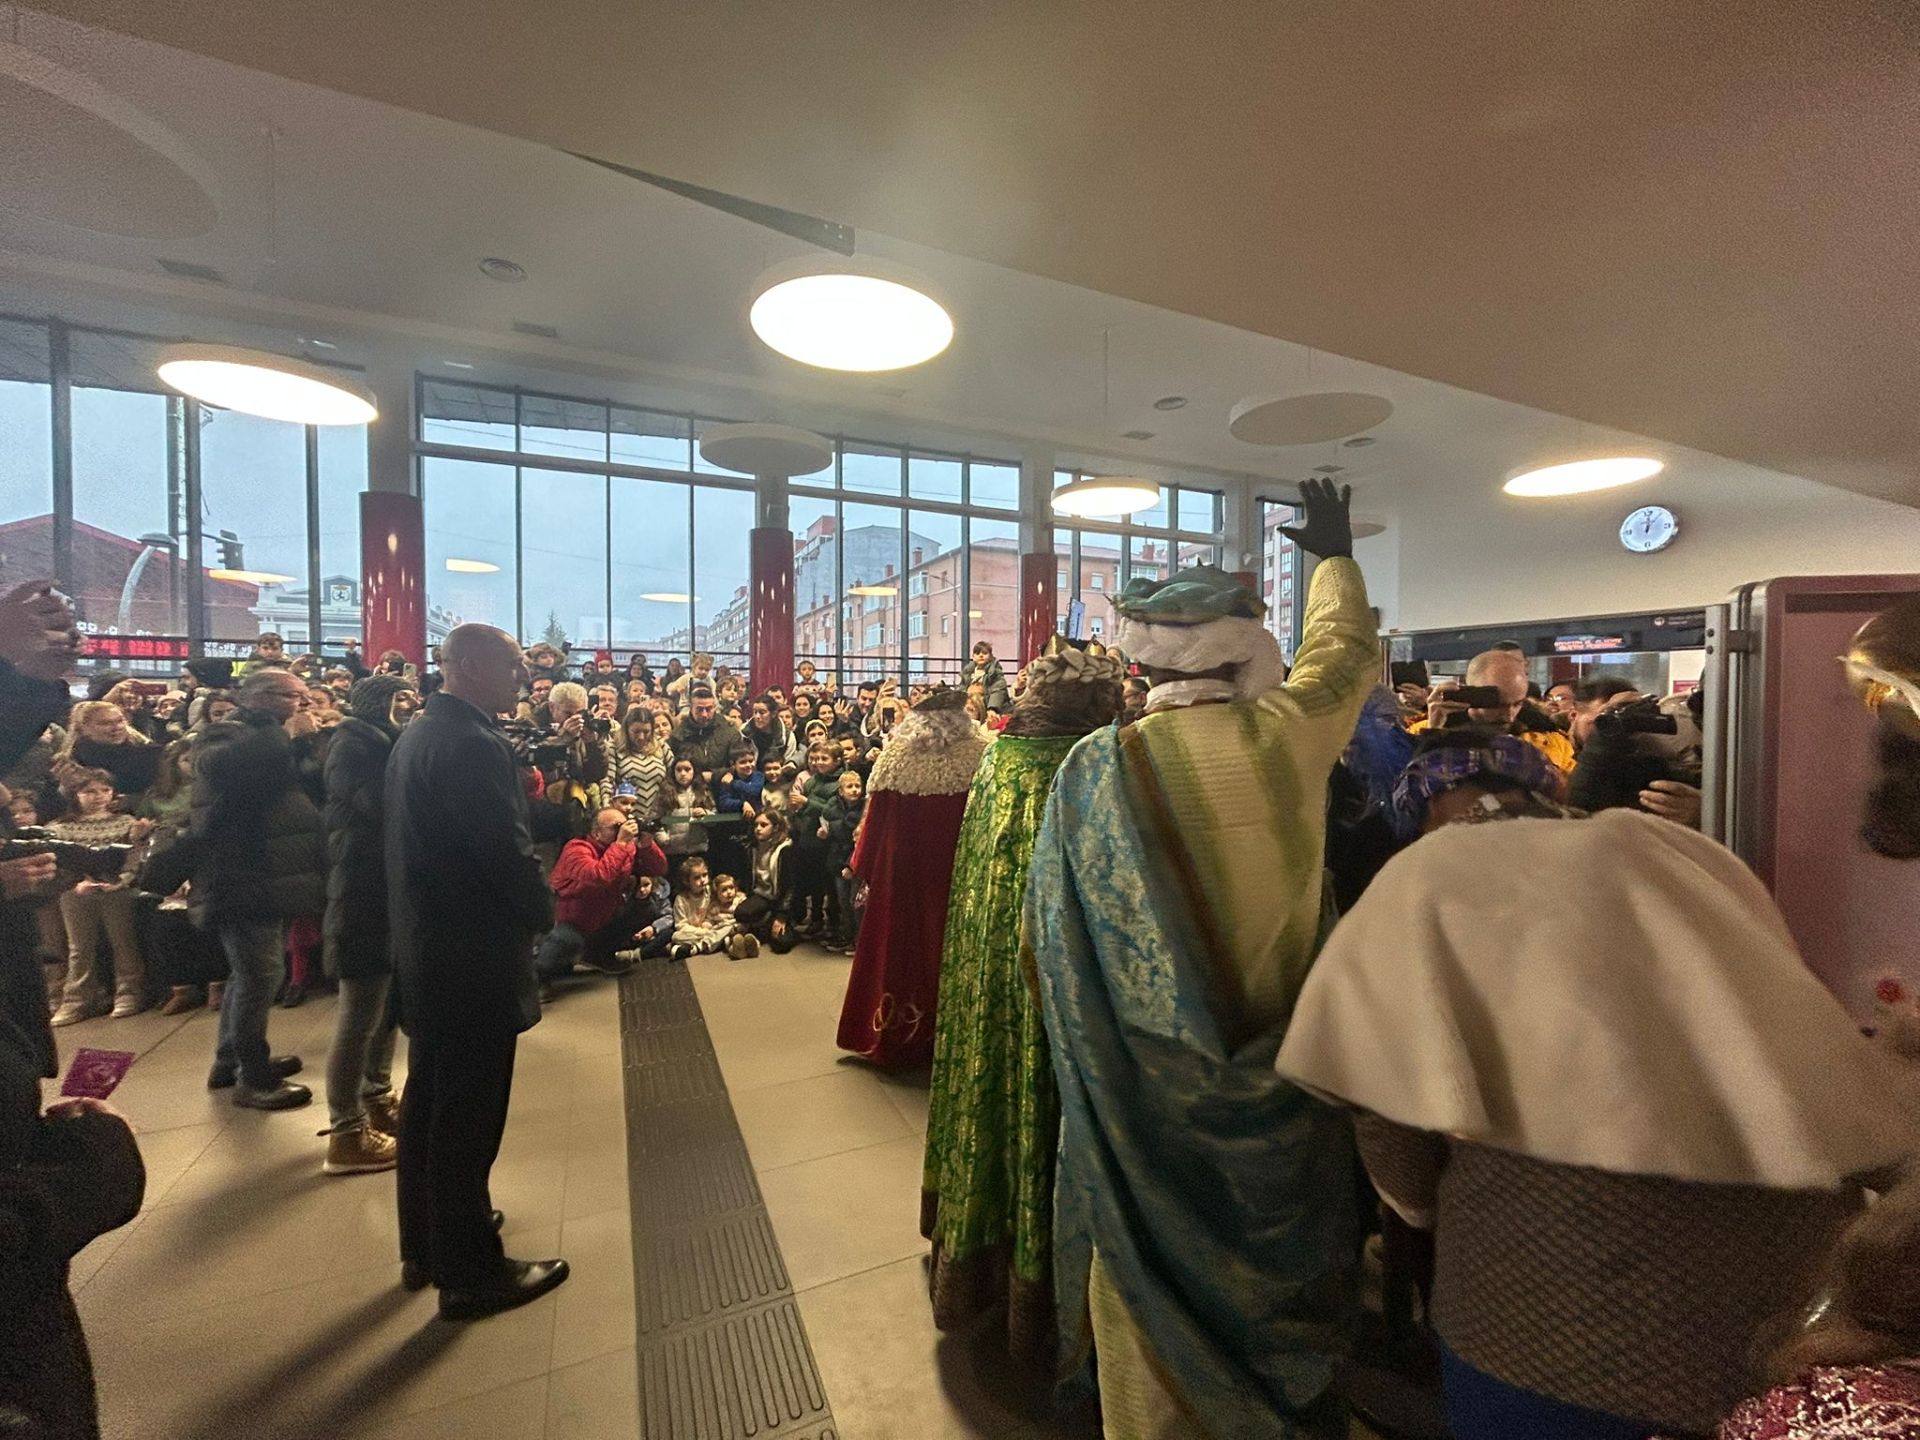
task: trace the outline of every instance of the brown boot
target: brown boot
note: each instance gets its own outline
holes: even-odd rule
[[[330,1176],[381,1172],[393,1169],[397,1163],[397,1144],[394,1138],[360,1123],[347,1130],[338,1130],[329,1134],[327,1154],[322,1171]]]
[[[368,1127],[386,1135],[396,1137],[399,1133],[400,1096],[398,1092],[390,1090],[382,1094],[368,1097],[365,1102]]]
[[[176,985],[171,988],[170,995],[160,1008],[159,1013],[164,1016],[174,1016],[189,1012],[197,1008],[200,1002],[193,986],[187,985]]]
[[[216,981],[208,983],[207,990],[207,1009],[217,1012],[221,1009],[225,985],[225,981]]]

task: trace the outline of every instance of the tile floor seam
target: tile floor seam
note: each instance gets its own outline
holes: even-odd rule
[[[796,1168],[803,1165],[817,1164],[858,1152],[898,1143],[909,1138],[921,1138],[918,1132],[909,1129],[905,1133],[866,1142],[843,1149],[769,1167],[755,1167],[755,1175],[769,1175]]]
[[[830,1286],[850,1281],[912,1261],[922,1262],[923,1268],[927,1257],[926,1251],[922,1249],[913,1253],[867,1266],[830,1279],[815,1282],[794,1292],[796,1299]]]

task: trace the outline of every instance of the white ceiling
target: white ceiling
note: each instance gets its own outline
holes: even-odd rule
[[[960,333],[949,354],[911,373],[866,379],[809,372],[766,351],[748,333],[744,308],[754,278],[804,246],[545,147],[22,10],[0,40],[0,110],[22,143],[0,148],[0,306],[203,334],[210,330],[287,349],[302,335],[336,341],[335,359],[393,358],[460,378],[444,361],[472,361],[481,372],[717,413],[975,448],[1053,446],[1065,460],[1103,456],[1286,480],[1337,462],[1378,510],[1403,486],[1493,488],[1509,467],[1614,433],[1270,337],[862,231],[861,248],[924,273],[956,314]],[[1366,451],[1323,445],[1274,450],[1242,445],[1227,433],[1228,410],[1244,398],[1324,389],[1377,391],[1396,406]],[[1732,461],[1660,443],[1654,447],[1699,483],[1737,486],[1760,472]],[[480,257],[509,256],[529,271],[524,284],[500,285],[478,273]],[[213,266],[228,285],[179,280],[158,270],[158,257]],[[557,327],[559,341],[532,340],[511,331],[514,320]],[[1152,400],[1173,393],[1190,398],[1178,413],[1154,411]],[[52,64],[31,87],[6,79]],[[1145,443],[1119,438],[1135,428],[1155,432]]]
[[[667,7],[616,0],[339,0],[324,7],[203,0],[37,0],[44,9],[278,73],[627,164],[1004,265],[1874,494],[1919,499],[1920,411],[1913,403],[1920,292],[1912,240],[1920,221],[1920,9],[1905,0],[1796,0],[1795,4],[1729,5],[1700,0],[1287,0],[1046,0],[984,0],[942,7],[859,0],[817,6],[730,0]],[[1085,329],[1059,337],[1072,356],[1085,356]]]

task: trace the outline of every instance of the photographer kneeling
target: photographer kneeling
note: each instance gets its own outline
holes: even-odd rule
[[[667,859],[652,836],[641,836],[637,824],[616,807],[600,810],[588,835],[566,842],[548,880],[555,897],[555,924],[539,951],[536,966],[544,989],[579,963],[606,974],[619,974],[631,967],[631,959],[619,959],[619,953],[639,946],[641,933],[653,920],[653,910],[635,899],[636,879],[646,881],[649,894],[653,878],[666,874]]]
[[[1591,729],[1568,787],[1568,803],[1589,812],[1613,808],[1634,808],[1697,829],[1701,814],[1701,736],[1695,697],[1676,698],[1665,702],[1627,689],[1600,696],[1583,693],[1599,681],[1584,682],[1576,702],[1582,706],[1581,725]],[[1598,709],[1584,710],[1599,699]]]

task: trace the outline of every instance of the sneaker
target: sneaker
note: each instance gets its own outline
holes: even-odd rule
[[[99,1004],[73,1003],[62,1003],[51,1017],[51,1024],[55,1026],[66,1026],[81,1022],[107,1013],[107,1006]]]
[[[615,951],[613,959],[629,969],[643,960],[643,951],[638,948],[633,948]]]
[[[311,1090],[303,1085],[283,1081],[270,1090],[256,1090],[244,1085],[235,1086],[233,1102],[238,1107],[272,1111],[289,1110],[306,1106],[313,1099]]]
[[[757,937],[749,933],[745,933],[740,936],[742,953],[738,958],[750,959],[759,957],[760,947]]]
[[[582,955],[580,963],[588,969],[601,974],[616,976],[624,974],[632,968],[633,960],[638,958],[638,951],[615,952],[604,958],[590,954]],[[630,955],[633,959],[622,960],[622,955]]]
[[[397,1163],[397,1144],[394,1138],[366,1124],[360,1124],[346,1130],[337,1130],[329,1134],[327,1152],[322,1172],[329,1175],[344,1175],[374,1173],[394,1169]]]
[[[401,1095],[396,1091],[390,1090],[382,1094],[368,1097],[365,1102],[367,1123],[370,1128],[390,1137],[398,1137]]]
[[[126,1018],[141,1013],[146,1008],[141,996],[129,994],[116,997],[110,1013],[112,1018]]]
[[[680,943],[672,945],[669,951],[669,955],[672,960],[678,962],[684,962],[694,954],[694,949],[690,944]]]

